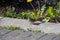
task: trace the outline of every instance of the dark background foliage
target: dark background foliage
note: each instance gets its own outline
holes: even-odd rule
[[[28,10],[32,10],[33,9],[31,5],[32,4],[25,2],[28,0],[0,0],[0,7],[5,7],[11,5],[11,7],[15,7],[16,11],[20,11],[30,9]],[[31,2],[34,7],[37,8],[38,6],[38,5],[37,1],[39,1],[41,6],[40,7],[45,4],[46,4],[47,8],[49,7],[47,6],[51,6],[55,7],[58,1],[60,1],[60,0],[33,0],[32,2]]]

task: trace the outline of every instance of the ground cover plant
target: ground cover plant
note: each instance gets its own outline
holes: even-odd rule
[[[41,32],[41,30],[34,30],[27,28],[27,30],[25,30],[17,26],[3,26],[5,27],[1,27],[1,29],[10,30],[14,31],[15,30],[19,30],[28,31],[32,33],[33,34],[35,34]]]
[[[35,34],[41,32],[41,30],[34,30],[27,28],[27,30],[31,32],[33,34]]]
[[[2,27],[2,29],[11,30],[21,30],[21,28],[17,26],[4,26],[6,27]]]

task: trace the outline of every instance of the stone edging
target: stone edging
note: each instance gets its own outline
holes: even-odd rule
[[[16,26],[20,27],[25,30],[29,29],[36,30],[41,30],[42,32],[49,33],[53,33],[60,34],[60,23],[48,23],[50,22],[46,23],[42,23],[38,25],[36,25],[30,24],[32,23],[28,20],[24,19],[20,19],[10,18],[4,17],[4,18],[0,20],[0,25],[1,27],[8,26]]]

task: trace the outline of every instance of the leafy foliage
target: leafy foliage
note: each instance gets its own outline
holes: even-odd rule
[[[46,5],[43,5],[41,9],[42,10],[38,9],[37,12],[32,12],[30,18],[34,20],[37,20],[41,18],[42,17],[46,7]]]
[[[53,8],[54,7],[49,7],[47,11],[46,12],[46,16],[51,16],[49,17],[57,18],[58,17],[58,13],[55,12]]]
[[[60,2],[58,2],[57,5],[57,12],[60,13]]]
[[[52,19],[49,17],[47,17],[42,20],[42,21],[46,23]]]
[[[41,14],[42,16],[46,8],[46,4],[42,6],[41,10]]]
[[[30,17],[30,12],[25,12],[24,14],[24,18],[27,19],[31,18]]]
[[[16,12],[13,13],[7,12],[4,14],[5,17],[16,18],[17,16]]]
[[[52,20],[52,19],[56,19],[57,20],[59,15],[58,14],[58,13],[54,11],[53,7],[49,7],[47,11],[46,12],[44,19],[46,22]]]
[[[38,8],[37,12],[34,8],[34,5],[30,5],[33,7],[34,11],[30,12],[25,11],[27,12],[21,12],[17,14],[16,12],[11,13],[7,12],[6,11],[5,17],[18,18],[26,19],[30,19],[31,21],[31,19],[35,21],[40,20],[45,21],[43,22],[48,22],[52,20],[56,21],[57,20],[58,21],[60,19],[58,19],[60,15],[59,16],[60,10],[60,2],[58,2],[56,7],[57,7],[56,11],[55,8],[51,6],[48,6],[48,9],[45,8],[47,8],[47,4],[46,4],[41,7],[39,1],[38,3]],[[34,0],[26,0],[31,4],[33,4],[30,2]],[[51,2],[50,0],[48,2],[50,1],[51,3],[53,0]],[[46,0],[46,1],[47,1],[48,0]],[[53,2],[53,4],[54,4],[54,3]]]
[[[17,14],[17,18],[24,18],[23,15],[24,17],[24,12]]]
[[[30,18],[31,19],[35,20],[35,21],[39,19],[41,15],[40,11],[39,9],[37,13],[33,12],[31,13]]]

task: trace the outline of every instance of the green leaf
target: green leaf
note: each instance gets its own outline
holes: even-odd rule
[[[42,20],[42,21],[46,23],[52,19],[50,17],[46,17],[46,18]]]
[[[41,10],[41,14],[42,16],[44,12],[46,7],[46,4],[42,6]]]
[[[54,7],[49,7],[47,11],[46,12],[46,16],[53,17],[54,18],[58,17],[58,13],[55,12],[53,8]]]
[[[25,18],[29,19],[30,15],[30,13],[29,12],[25,12],[24,15]]]

